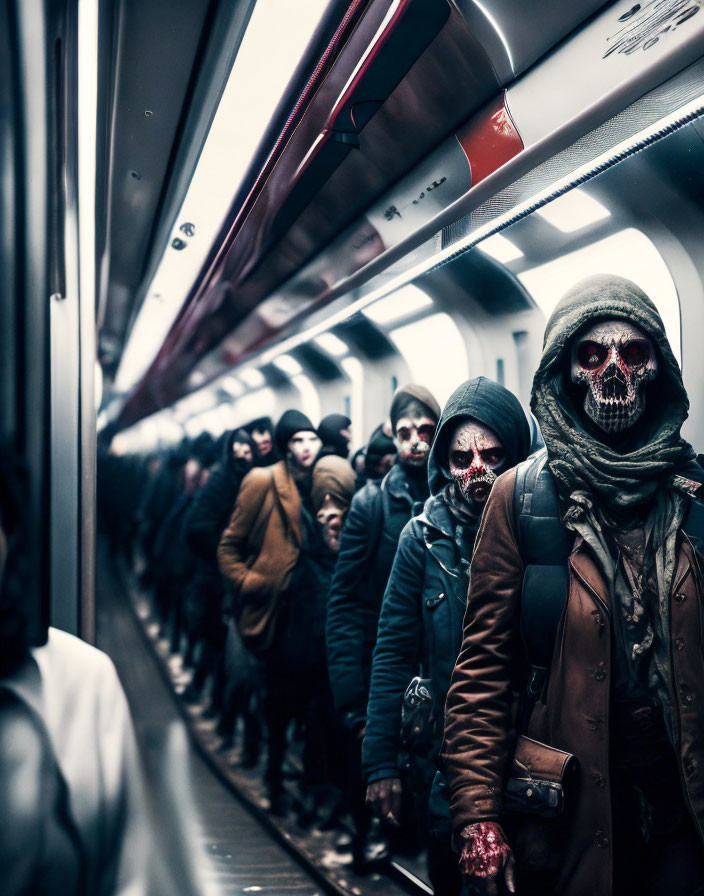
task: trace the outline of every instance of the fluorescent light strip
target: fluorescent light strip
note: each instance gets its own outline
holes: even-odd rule
[[[145,374],[172,326],[215,241],[219,230],[282,95],[328,5],[328,0],[308,0],[304,3],[283,3],[279,0],[257,0],[182,207],[174,223],[173,237],[182,239],[187,245],[180,252],[170,246],[166,249],[130,334],[116,378],[116,390],[125,392],[132,388]],[[192,236],[186,236],[177,229],[186,222],[193,224],[196,230]]]
[[[410,268],[364,296],[354,301],[322,322],[297,335],[292,336],[273,347],[250,359],[252,363],[266,364],[283,351],[287,352],[345,321],[358,312],[423,275],[469,250],[515,221],[535,210],[536,205],[546,203],[555,193],[571,189],[576,180],[589,179],[599,169],[604,170],[665,135],[661,131],[676,125],[680,127],[704,113],[704,93],[698,97],[639,132],[616,145],[593,160],[575,169],[526,201],[515,206],[507,213],[483,225],[430,258]]]

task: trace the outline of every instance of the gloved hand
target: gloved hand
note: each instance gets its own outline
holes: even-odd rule
[[[366,804],[371,811],[383,821],[398,827],[400,826],[402,791],[402,784],[400,778],[392,777],[376,780],[368,785],[366,795]]]
[[[481,822],[466,827],[460,834],[464,842],[459,862],[460,870],[471,896],[499,896],[504,893],[515,894],[515,863],[511,850],[499,825],[494,822]]]

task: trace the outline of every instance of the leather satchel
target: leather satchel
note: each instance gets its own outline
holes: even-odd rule
[[[565,807],[565,793],[569,791],[570,782],[576,772],[577,761],[574,755],[532,739],[524,735],[520,735],[517,740],[509,777],[504,788],[504,809],[509,812],[533,815],[545,818],[553,818],[562,814]]]

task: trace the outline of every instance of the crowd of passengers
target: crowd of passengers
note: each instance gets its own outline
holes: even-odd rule
[[[355,869],[364,872],[391,849],[412,854],[427,848],[428,869],[436,894],[460,893],[461,879],[451,847],[448,803],[428,810],[440,743],[445,698],[460,642],[470,559],[483,505],[497,476],[530,454],[531,432],[524,410],[509,390],[482,376],[459,385],[442,411],[433,395],[420,384],[407,384],[394,394],[387,420],[375,429],[365,448],[350,458],[351,420],[340,413],[327,416],[317,426],[298,410],[287,410],[275,425],[265,416],[215,439],[205,434],[145,463],[104,454],[98,470],[102,520],[115,547],[133,561],[172,651],[181,653],[194,674],[182,697],[190,702],[209,702],[205,713],[216,717],[223,751],[240,743],[239,763],[254,768],[266,752],[265,779],[272,814],[296,813],[299,824],[341,829],[340,845],[352,820],[351,848]],[[298,758],[297,786],[289,785],[287,756]]]
[[[165,632],[195,670],[186,699],[208,696],[226,746],[242,721],[242,762],[254,765],[266,738],[266,780],[272,813],[289,811],[286,761],[297,748],[301,762],[295,808],[301,823],[335,827],[344,815],[354,819],[354,863],[364,869],[372,814],[380,818],[394,850],[426,846],[429,876],[437,896],[462,892],[527,896],[642,893],[655,896],[704,894],[704,717],[704,656],[701,625],[704,542],[704,469],[680,431],[690,404],[656,305],[632,281],[599,275],[577,285],[563,297],[549,320],[530,401],[545,447],[531,455],[531,426],[518,400],[502,386],[481,376],[458,385],[443,410],[425,387],[412,383],[395,392],[386,423],[376,430],[363,454],[348,462],[349,419],[335,415],[316,425],[297,410],[286,411],[275,426],[263,418],[225,437],[219,461],[207,436],[152,464],[138,513],[137,555]],[[130,531],[129,489],[103,467],[103,482],[113,486],[111,534],[118,548]]]

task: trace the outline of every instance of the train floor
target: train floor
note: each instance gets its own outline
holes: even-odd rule
[[[411,873],[394,863],[387,863],[383,873],[354,874],[344,856],[331,847],[327,837],[318,831],[298,832],[294,824],[273,820],[266,814],[264,792],[254,774],[228,764],[226,756],[218,755],[213,721],[203,717],[203,706],[187,706],[175,693],[185,685],[178,656],[170,655],[165,640],[159,638],[145,602],[126,570],[112,559],[104,541],[99,546],[97,572],[97,645],[112,657],[130,704],[144,772],[146,795],[153,828],[153,860],[150,864],[150,896],[215,896],[250,893],[277,896],[313,896],[325,892],[341,896],[396,896],[431,892]]]

